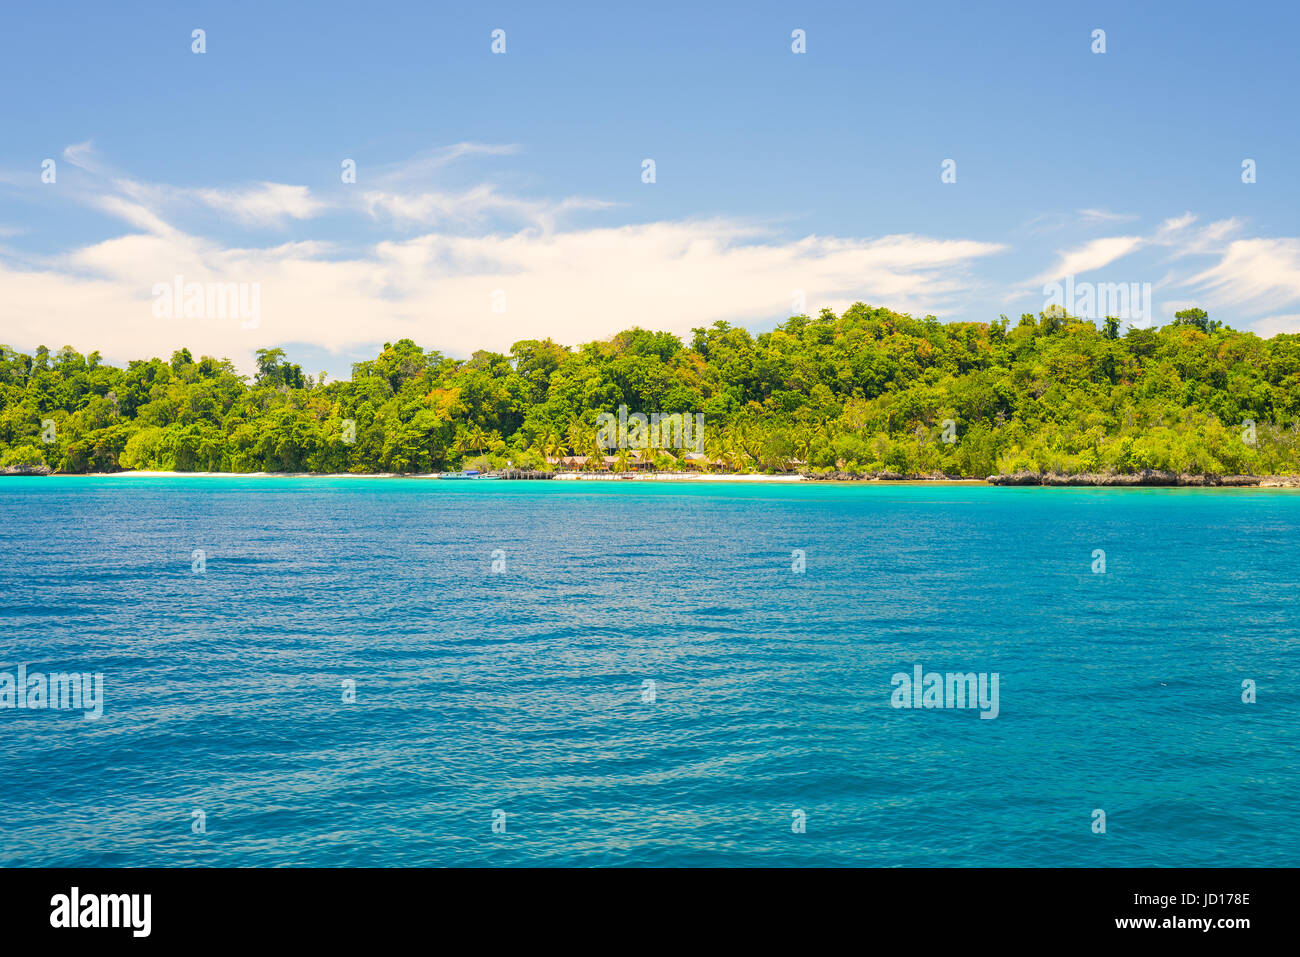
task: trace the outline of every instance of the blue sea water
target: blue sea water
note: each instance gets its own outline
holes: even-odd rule
[[[0,480],[0,670],[102,672],[106,704],[98,721],[74,711],[0,709],[0,865],[759,865],[982,866],[1295,865],[1300,857],[1300,611],[1300,493],[1277,490],[1065,489],[930,485],[725,485],[129,476]],[[922,669],[999,674],[999,711],[892,708],[892,675]],[[1257,703],[1242,703],[1245,679],[1257,683]],[[1106,833],[1093,833],[1094,808],[1106,811]],[[792,571],[792,550],[805,552],[805,573]],[[1093,573],[1095,549],[1105,550],[1105,573]]]

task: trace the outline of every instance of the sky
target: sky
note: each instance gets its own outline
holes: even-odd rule
[[[351,365],[403,336],[457,358],[539,337],[574,345],[636,326],[681,334],[722,319],[760,333],[794,315],[861,302],[948,321],[988,321],[1061,304],[1091,318],[1116,310],[1133,325],[1161,324],[1193,304],[1228,325],[1268,335],[1300,329],[1300,133],[1296,121],[1300,3],[1113,3],[354,3],[225,3],[10,4],[0,34],[0,343],[24,350],[68,345],[118,363],[187,348],[253,369],[255,350],[280,346],[307,371],[347,377]]]

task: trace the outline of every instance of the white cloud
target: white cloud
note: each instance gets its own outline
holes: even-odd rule
[[[1084,224],[1115,223],[1134,221],[1138,218],[1136,214],[1120,214],[1096,208],[1078,210],[1078,215]]]
[[[479,347],[505,350],[519,339],[549,336],[570,344],[605,337],[635,324],[688,335],[690,328],[723,319],[743,323],[787,316],[795,290],[805,290],[810,312],[823,305],[841,309],[858,299],[920,312],[937,310],[970,286],[963,273],[972,260],[1001,250],[996,244],[901,235],[869,240],[811,236],[794,242],[779,241],[752,226],[725,220],[671,222],[547,233],[536,230],[468,237],[435,232],[408,240],[383,242],[354,258],[341,260],[328,244],[294,243],[263,249],[231,249],[186,235],[133,234],[80,249],[41,269],[23,271],[0,266],[0,319],[14,346],[73,344],[84,350],[96,349],[115,362],[181,348],[231,358],[248,370],[255,349],[294,341],[342,351],[402,337],[464,357]],[[243,329],[237,320],[154,319],[151,289],[180,273],[186,282],[259,283],[262,317],[257,329]],[[505,313],[491,310],[496,289],[505,293]]]
[[[565,217],[575,211],[608,209],[612,204],[588,198],[539,199],[514,195],[487,183],[458,189],[416,181],[466,156],[511,154],[515,148],[461,144],[367,174],[328,203],[304,186],[276,183],[197,189],[143,183],[107,174],[87,142],[64,151],[78,169],[75,188],[33,194],[41,201],[87,204],[126,224],[128,232],[49,256],[20,254],[0,263],[0,340],[23,349],[70,344],[118,362],[188,347],[192,352],[231,358],[247,372],[257,348],[302,343],[341,354],[404,337],[463,358],[479,347],[504,351],[518,339],[550,336],[569,345],[603,338],[635,324],[689,336],[689,329],[721,319],[749,325],[785,318],[799,292],[811,314],[823,307],[839,310],[859,300],[917,314],[949,314],[970,307],[973,294],[994,302],[1006,289],[975,273],[977,263],[1005,249],[1000,243],[902,234],[879,237],[782,236],[760,224],[729,218],[671,220],[615,226],[573,226]],[[1142,249],[1158,250],[1183,273],[1160,280],[1170,302],[1207,300],[1239,321],[1260,314],[1259,329],[1282,327],[1300,314],[1300,239],[1237,239],[1243,223],[1229,219],[1198,227],[1193,213],[1163,221],[1150,235],[1101,237],[1058,253],[1056,265],[1034,283],[1095,271]],[[261,318],[256,328],[243,328],[238,319],[156,319],[152,312],[153,288],[179,275],[187,282],[258,284]],[[183,225],[203,205],[246,225],[295,225],[297,240],[270,246],[237,246]],[[391,239],[366,245],[338,245],[311,236],[312,219],[328,208],[352,218],[369,232],[377,220],[402,227]],[[1103,223],[1128,218],[1102,210],[1080,210],[1083,222]],[[1183,257],[1217,257],[1194,275]],[[504,293],[505,312],[493,312],[493,295]],[[1015,283],[1012,298],[1027,297],[1024,284]]]
[[[1156,237],[1157,241],[1162,241],[1179,233],[1196,221],[1197,217],[1192,212],[1187,212],[1183,216],[1166,219],[1158,229]]]
[[[520,150],[515,144],[488,144],[463,142],[446,147],[429,151],[400,163],[379,165],[372,173],[362,164],[358,172],[358,178],[361,183],[391,188],[414,181],[427,181],[430,175],[439,171],[466,157],[514,155]]]
[[[253,225],[280,225],[287,219],[308,219],[319,214],[327,205],[312,197],[308,187],[267,182],[252,187],[232,190],[201,189],[192,192],[195,197],[212,208],[231,215],[242,222]]]
[[[1095,239],[1075,249],[1060,253],[1056,265],[1028,282],[1035,284],[1047,283],[1071,275],[1078,276],[1103,267],[1131,253],[1143,245],[1144,240],[1136,235]]]
[[[1182,216],[1165,220],[1150,239],[1151,244],[1171,248],[1173,258],[1221,253],[1224,249],[1228,240],[1242,229],[1243,223],[1235,218],[1216,221],[1198,229],[1191,228],[1198,218],[1189,212]]]
[[[74,166],[92,172],[99,172],[102,168],[92,142],[88,140],[81,143],[68,145],[63,152],[64,158]]]
[[[394,192],[368,191],[361,194],[366,210],[372,217],[379,218],[381,214],[400,224],[429,226],[474,225],[494,217],[535,225],[548,231],[555,228],[560,217],[574,210],[595,210],[608,208],[613,204],[591,199],[571,198],[556,202],[533,201],[501,194],[492,185],[482,185],[460,192],[423,192],[414,194]]]
[[[134,227],[155,235],[166,236],[174,235],[176,231],[159,216],[145,205],[114,195],[93,194],[87,197],[87,202],[92,206]]]
[[[1238,308],[1247,303],[1257,311],[1270,311],[1300,302],[1300,240],[1293,238],[1269,239],[1238,239],[1230,243],[1218,263],[1192,278],[1191,283],[1204,290],[1214,305],[1225,305]]]
[[[422,230],[421,234],[349,249],[309,239],[267,247],[235,247],[176,225],[200,203],[255,226],[297,221],[302,229],[326,205],[305,187],[273,183],[217,190],[180,188],[91,173],[88,184],[59,195],[93,206],[128,225],[130,233],[47,256],[0,264],[0,325],[9,344],[22,348],[70,344],[118,362],[189,347],[193,352],[231,358],[248,371],[256,348],[296,342],[341,353],[402,337],[463,357],[480,348],[504,350],[520,339],[548,336],[570,344],[606,337],[635,324],[684,334],[720,319],[750,324],[787,317],[800,290],[810,312],[862,300],[920,313],[954,305],[975,283],[967,273],[972,261],[1003,250],[995,243],[916,236],[782,238],[760,226],[727,218],[576,228],[560,223],[567,212],[607,208],[604,202],[574,196],[554,201],[516,197],[487,184],[459,190],[397,186],[465,156],[514,152],[513,148],[460,144],[380,172],[385,186],[351,194],[334,208],[353,215],[385,216]],[[158,319],[153,314],[153,289],[170,286],[178,275],[187,283],[255,283],[260,293],[260,322],[246,329],[239,319]],[[85,145],[69,149],[80,161],[91,155]],[[505,312],[493,311],[497,291],[504,294]]]
[[[1284,333],[1291,334],[1300,334],[1300,312],[1295,314],[1279,315],[1270,316],[1257,321],[1253,324],[1252,331],[1265,338]]]

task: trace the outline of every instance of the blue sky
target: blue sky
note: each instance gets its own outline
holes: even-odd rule
[[[254,349],[282,345],[307,368],[345,376],[350,363],[401,335],[457,356],[547,334],[571,345],[636,324],[683,333],[721,317],[760,332],[787,317],[801,296],[809,313],[859,300],[948,320],[985,320],[1044,308],[1048,282],[1152,284],[1151,308],[1130,318],[1146,325],[1194,303],[1236,328],[1300,332],[1300,135],[1295,124],[1297,4],[786,4],[358,4],[225,4],[73,4],[13,7],[0,34],[4,135],[0,139],[0,343],[96,349],[115,362],[187,346],[250,366]],[[257,284],[258,318],[157,316],[158,288],[182,282]],[[806,30],[807,53],[792,53],[792,30]],[[506,53],[492,54],[492,30],[505,30]],[[343,160],[356,161],[356,183],[341,182]],[[192,53],[193,29],[205,30],[206,53]],[[55,183],[41,182],[43,160],[55,160]],[[642,160],[655,160],[655,183],[642,182]],[[1242,183],[1243,160],[1255,160],[1256,182]],[[940,181],[944,160],[955,160],[956,182]],[[1095,29],[1105,30],[1105,53],[1093,53]]]

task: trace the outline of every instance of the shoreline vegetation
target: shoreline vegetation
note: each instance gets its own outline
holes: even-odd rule
[[[56,473],[46,467],[8,466],[0,469],[0,476],[27,476],[78,475],[107,477],[271,478],[371,479],[380,478],[419,480],[482,479],[515,480],[600,481],[723,483],[727,482],[839,484],[971,484],[1014,487],[1077,487],[1284,488],[1300,488],[1300,475],[1192,475],[1148,470],[1132,474],[1108,474],[1094,473],[1066,475],[1023,472],[979,478],[945,475],[905,475],[896,473],[852,474],[681,472],[648,471],[631,473],[553,471],[525,473],[518,469],[467,476],[456,473],[398,473],[228,472],[125,470],[113,472]]]
[[[1221,326],[1200,309],[1183,309],[1165,327],[1128,327],[1109,317],[1098,324],[1054,310],[986,323],[939,323],[857,303],[840,315],[797,316],[756,337],[723,321],[694,331],[690,340],[637,328],[571,348],[548,339],[518,341],[507,354],[480,350],[464,361],[425,350],[409,339],[387,344],[375,359],[354,364],[348,381],[307,375],[279,349],[259,349],[255,375],[241,376],[230,362],[177,349],[169,359],[134,360],[119,368],[67,346],[53,353],[43,345],[30,356],[0,345],[0,474],[284,474],[674,481],[971,481],[1013,486],[1300,486],[1300,334],[1280,334],[1267,339]]]

